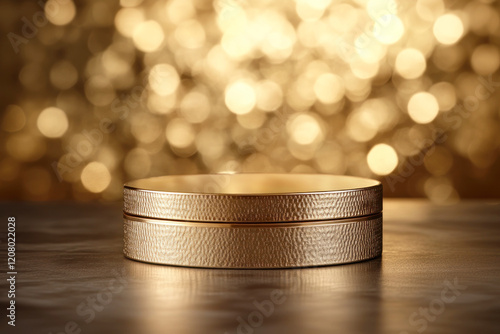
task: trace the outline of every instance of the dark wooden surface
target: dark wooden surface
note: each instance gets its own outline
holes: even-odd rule
[[[151,265],[125,259],[122,255],[122,221],[120,205],[63,203],[4,203],[0,204],[2,276],[6,278],[6,233],[8,216],[17,216],[17,315],[15,328],[8,326],[6,317],[7,287],[5,278],[1,279],[0,296],[2,311],[0,333],[114,333],[437,333],[500,333],[500,202],[465,202],[449,206],[437,206],[424,201],[388,200],[384,203],[384,250],[382,258],[360,263],[329,267],[283,270],[212,270]]]

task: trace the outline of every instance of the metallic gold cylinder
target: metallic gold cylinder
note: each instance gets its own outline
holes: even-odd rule
[[[174,221],[135,217],[124,214],[124,254],[128,258],[145,262],[172,265],[211,268],[287,268],[330,265],[361,261],[379,256],[382,250],[382,214],[359,218],[312,222],[278,223],[260,223],[256,224],[240,223],[207,223]]]
[[[319,174],[268,174],[251,173],[247,174],[177,175],[138,180],[127,183],[124,190],[124,254],[128,258],[145,262],[181,266],[213,268],[287,268],[332,265],[366,260],[380,255],[382,250],[382,185],[378,181],[354,177]]]

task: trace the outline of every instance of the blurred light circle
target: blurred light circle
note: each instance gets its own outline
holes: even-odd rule
[[[132,37],[136,28],[140,23],[144,22],[145,18],[144,11],[139,8],[121,8],[117,13],[115,17],[115,25],[118,32],[127,37]]]
[[[423,124],[429,123],[433,121],[437,115],[439,110],[439,106],[437,101],[435,97],[431,94],[426,92],[420,92],[413,95],[410,99],[407,106],[409,115],[412,119],[414,121],[418,123]]]
[[[145,52],[153,52],[158,50],[164,40],[164,33],[162,28],[156,21],[152,20],[148,20],[139,24],[134,30],[132,38],[133,38],[134,43],[139,50]]]
[[[314,84],[314,92],[319,101],[326,104],[330,104],[335,103],[339,101],[343,98],[345,92],[345,88],[342,79],[337,75],[330,73],[324,73],[317,78]]]
[[[437,100],[439,107],[439,109],[443,111],[447,111],[451,109],[455,106],[457,99],[456,95],[455,88],[451,83],[447,82],[438,82],[429,88],[429,93],[433,94]]]
[[[84,187],[89,191],[93,193],[100,193],[104,191],[109,185],[111,181],[111,175],[109,171],[105,165],[99,162],[91,162],[86,165],[82,171],[81,176],[81,181]]]
[[[390,145],[384,144],[377,144],[370,150],[367,156],[367,162],[370,170],[376,174],[381,175],[388,175],[397,167],[398,163],[398,157],[396,152]]]
[[[304,145],[308,145],[314,142],[322,135],[322,131],[320,126],[317,120],[313,116],[306,114],[300,114],[293,118],[287,126],[292,138],[297,144]]]
[[[378,41],[384,44],[389,45],[393,44],[399,41],[405,32],[405,28],[403,23],[399,17],[395,15],[389,14],[387,11],[386,14],[377,17],[374,24],[373,29],[373,34]]]
[[[464,27],[462,22],[460,18],[453,14],[446,14],[439,17],[435,22],[433,28],[433,32],[438,42],[442,44],[449,45],[456,43],[463,35],[464,31]]]
[[[149,173],[151,169],[152,162],[150,157],[146,150],[141,148],[135,148],[130,151],[127,154],[124,161],[124,168],[128,175],[133,178],[139,178],[146,177]]]
[[[188,122],[195,123],[200,123],[206,120],[209,116],[211,108],[210,101],[208,97],[203,93],[195,91],[191,91],[184,96],[180,104],[180,110],[182,115]]]
[[[144,1],[142,0],[120,0],[120,5],[124,7],[134,7],[139,5]]]
[[[481,75],[486,75],[491,74],[497,71],[499,67],[500,63],[500,53],[497,47],[493,45],[489,44],[483,44],[476,47],[473,52],[470,61],[471,61],[471,65],[475,72]]]
[[[243,81],[238,81],[231,84],[226,88],[225,93],[225,104],[233,113],[238,114],[244,114],[249,112],[255,107],[256,103],[256,95],[255,91],[252,86],[248,83]]]
[[[444,12],[445,6],[442,0],[418,0],[416,4],[416,10],[419,16],[423,19],[427,21],[433,21],[440,15]]]
[[[170,121],[167,126],[166,131],[166,138],[169,143],[173,146],[179,148],[186,148],[190,146],[194,143],[195,137],[195,132],[191,124],[185,120],[180,118],[177,118]]]
[[[179,85],[180,81],[179,75],[174,67],[168,64],[156,64],[151,70],[149,74],[149,83],[154,92],[161,96],[166,96],[172,94],[176,90]]]
[[[282,105],[283,99],[283,93],[281,87],[276,82],[268,80],[263,80],[258,83],[256,88],[257,96],[257,107],[262,110],[267,111],[272,111],[278,109]]]
[[[423,54],[419,50],[411,48],[407,48],[398,53],[395,64],[395,68],[397,73],[406,79],[414,79],[420,77],[424,72],[426,68],[426,60]]]
[[[180,45],[185,48],[192,49],[200,48],[205,42],[205,31],[202,25],[196,20],[189,20],[183,22],[178,25],[175,31],[175,38],[177,42]]]
[[[37,126],[40,132],[45,136],[49,138],[58,138],[64,135],[68,128],[68,119],[65,112],[58,108],[50,107],[43,110],[40,114],[37,119]]]
[[[68,61],[62,60],[53,65],[50,71],[50,81],[56,88],[61,89],[68,89],[74,86],[77,81],[78,77],[78,73],[75,67]]]
[[[21,130],[25,126],[26,122],[26,117],[24,111],[19,106],[15,105],[8,105],[5,110],[2,121],[2,130],[9,132],[15,132]]]
[[[377,120],[373,114],[363,110],[362,110],[351,113],[349,116],[346,123],[346,130],[349,137],[356,141],[361,142],[366,142],[374,138],[378,131]]]
[[[66,25],[71,22],[74,18],[76,14],[76,8],[72,0],[68,0],[61,1],[56,0],[48,0],[45,6],[45,14],[48,20],[55,25],[61,26]]]

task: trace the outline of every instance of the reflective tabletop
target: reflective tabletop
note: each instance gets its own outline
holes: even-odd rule
[[[186,268],[147,264],[125,259],[122,254],[122,206],[96,203],[4,203],[0,205],[1,218],[5,223],[0,234],[2,264],[6,262],[6,247],[7,217],[16,216],[17,269],[16,296],[16,328],[8,326],[5,314],[7,285],[5,278],[1,280],[0,297],[2,308],[1,333],[222,333],[472,333],[500,333],[500,202],[462,202],[458,204],[442,206],[416,200],[385,200],[384,205],[384,250],[381,258],[364,262],[337,266],[281,270],[231,270]]]

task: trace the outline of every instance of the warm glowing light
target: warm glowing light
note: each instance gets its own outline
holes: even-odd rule
[[[420,77],[424,72],[426,68],[426,60],[423,54],[419,50],[408,48],[398,53],[395,64],[395,69],[403,78],[410,79],[414,79]]]
[[[242,81],[238,81],[231,84],[226,88],[225,95],[225,101],[226,105],[230,110],[236,114],[244,114],[249,112],[255,107],[256,103],[256,94],[253,88],[249,83]]]
[[[398,163],[398,157],[396,152],[390,145],[384,144],[377,144],[370,150],[367,156],[367,162],[369,167],[375,174],[382,175],[388,175],[397,167]]]
[[[14,158],[19,161],[32,162],[37,160],[41,158],[46,152],[46,143],[42,139],[37,136],[31,135],[24,133],[16,133],[9,137],[6,143],[5,147],[7,152]]]
[[[437,100],[439,106],[439,110],[446,111],[450,110],[455,106],[457,99],[456,92],[454,87],[451,83],[447,82],[440,82],[433,85],[429,90],[430,93],[434,95]]]
[[[19,106],[13,105],[9,105],[6,109],[4,114],[2,120],[1,126],[4,131],[11,132],[15,132],[21,130],[25,126],[26,122],[26,118],[23,110]]]
[[[147,176],[150,171],[152,163],[150,156],[146,150],[142,148],[135,148],[128,152],[125,158],[124,163],[124,168],[128,175],[133,178],[142,178]]]
[[[182,46],[189,49],[195,49],[200,47],[204,45],[205,39],[205,32],[203,27],[198,21],[194,20],[189,20],[183,22],[179,24],[175,31],[175,37],[177,42]]]
[[[497,71],[500,65],[500,53],[498,47],[490,44],[483,44],[476,47],[472,55],[471,60],[471,65],[475,72],[481,75],[487,75],[493,73]]]
[[[439,17],[435,22],[433,27],[433,31],[436,38],[441,44],[450,45],[456,43],[463,35],[464,31],[464,27],[462,22],[460,18],[453,14],[446,14]]]
[[[173,146],[179,148],[186,148],[190,146],[194,143],[195,135],[194,129],[191,124],[184,120],[180,118],[176,118],[169,122],[166,130],[166,138],[169,143]]]
[[[424,190],[428,198],[432,201],[438,203],[445,203],[456,202],[458,199],[458,195],[451,182],[448,178],[444,177],[432,177],[425,181],[424,186]]]
[[[195,123],[200,123],[206,120],[209,116],[211,108],[209,98],[204,94],[200,92],[192,91],[185,95],[180,105],[180,110],[182,115],[188,122]]]
[[[63,1],[53,0],[48,0],[45,5],[45,14],[48,20],[55,25],[63,26],[69,24],[74,18],[76,14],[76,8],[72,0],[67,0]]]
[[[384,44],[389,45],[393,44],[399,41],[405,32],[405,28],[402,21],[398,16],[387,13],[376,18],[373,28],[373,34],[375,38],[379,41]]]
[[[323,103],[328,104],[335,103],[339,101],[343,98],[345,91],[344,85],[342,79],[337,75],[330,73],[325,73],[318,77],[314,84],[314,92],[317,98]]]
[[[442,0],[418,0],[416,4],[416,10],[419,16],[423,19],[429,21],[433,21],[440,15],[444,12],[445,6]]]
[[[65,112],[58,108],[52,107],[43,110],[38,117],[37,122],[37,126],[40,132],[45,136],[49,138],[58,138],[64,135],[68,128],[68,119]]]
[[[150,20],[140,23],[134,30],[133,35],[133,39],[134,43],[138,49],[144,52],[153,52],[159,49],[164,39],[164,33],[161,26],[155,21]]]
[[[350,114],[347,120],[346,129],[347,133],[350,137],[356,141],[361,142],[365,142],[370,140],[374,138],[377,133],[377,120],[373,114],[365,110],[361,110]]]
[[[149,83],[154,92],[161,96],[166,96],[172,94],[177,88],[180,82],[179,76],[175,68],[168,64],[156,64],[151,70],[149,74]]]
[[[51,83],[57,88],[62,90],[71,88],[75,85],[78,79],[78,73],[75,67],[69,61],[62,60],[54,65],[51,69],[49,75]]]
[[[104,191],[108,187],[111,182],[111,175],[109,171],[106,166],[102,163],[98,162],[91,162],[86,165],[82,171],[81,176],[81,181],[84,187],[89,191],[93,193],[100,193]]]
[[[143,10],[138,8],[123,8],[116,13],[115,20],[115,25],[118,31],[123,35],[127,37],[132,37],[137,26],[145,20],[145,15]]]
[[[272,81],[268,80],[263,80],[258,83],[256,88],[257,94],[257,107],[262,110],[267,111],[272,111],[278,109],[282,104],[283,97],[283,93],[281,87],[276,83]]]
[[[294,118],[290,123],[288,128],[292,138],[295,142],[301,145],[305,145],[312,144],[318,137],[322,135],[322,131],[320,126],[317,121],[313,116],[306,114],[300,114]]]
[[[414,121],[418,123],[423,124],[429,123],[433,121],[437,115],[439,110],[439,106],[437,101],[435,97],[431,94],[426,92],[420,92],[413,95],[410,99],[408,103],[408,112],[410,116]]]
[[[131,118],[131,133],[139,142],[148,144],[152,143],[160,137],[163,130],[158,121],[158,118],[147,113],[135,113]]]
[[[134,7],[139,5],[144,1],[142,0],[120,0],[120,5],[124,7]]]

